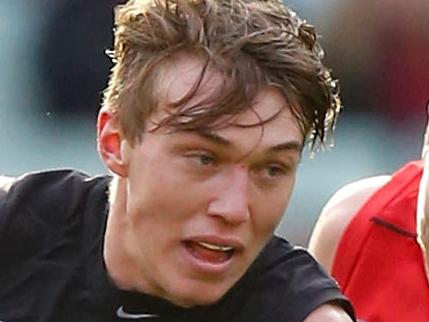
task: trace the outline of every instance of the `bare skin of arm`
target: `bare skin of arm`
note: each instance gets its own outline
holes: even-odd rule
[[[333,195],[324,208],[316,224],[309,242],[309,252],[320,262],[327,272],[331,272],[333,262],[338,244],[347,226],[357,212],[374,192],[376,191],[390,179],[389,175],[372,177],[353,182],[341,188]]]
[[[2,193],[6,193],[15,180],[15,178],[11,177],[4,176],[0,176],[0,196]]]
[[[373,193],[386,183],[390,178],[390,176],[378,176],[354,182],[345,186],[336,192],[324,208],[316,224],[309,242],[309,250],[324,267],[330,273],[338,244],[345,229],[356,213],[363,205]],[[427,275],[429,281],[429,172],[429,123],[428,121],[424,137],[421,157],[424,162],[424,166],[423,175],[419,187],[419,192],[417,204],[417,225],[418,241],[423,251],[425,258],[425,264]],[[429,101],[427,108],[429,116]]]
[[[423,145],[422,150],[422,159],[424,163],[424,168],[422,177],[420,182],[419,189],[418,199],[417,204],[417,227],[418,241],[422,249],[425,261],[426,276],[429,282],[429,121],[425,132]],[[429,101],[427,107],[429,115]]]
[[[333,304],[324,304],[312,312],[303,322],[352,322],[352,319],[348,316],[344,310],[337,306]]]

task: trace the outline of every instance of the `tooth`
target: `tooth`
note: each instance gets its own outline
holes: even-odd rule
[[[224,252],[229,251],[233,249],[234,248],[229,246],[225,246],[215,245],[210,243],[204,242],[198,242],[198,244],[206,248],[211,250],[220,251]]]

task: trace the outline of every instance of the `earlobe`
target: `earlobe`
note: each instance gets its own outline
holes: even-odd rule
[[[99,153],[104,163],[108,168],[109,170],[122,177],[126,177],[128,172],[128,159],[126,153],[126,149],[123,149],[123,145],[127,143],[123,136],[117,116],[113,112],[101,109],[99,113],[97,124],[97,145]]]

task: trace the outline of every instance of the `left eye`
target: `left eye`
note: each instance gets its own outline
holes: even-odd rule
[[[281,166],[275,165],[271,165],[266,167],[266,172],[268,176],[272,177],[276,177],[284,175],[286,172],[286,170]]]
[[[213,156],[205,154],[202,154],[198,156],[199,162],[203,165],[207,165],[214,164],[215,162],[215,160]]]
[[[216,160],[214,156],[209,153],[203,152],[193,152],[195,153],[190,153],[186,155],[187,158],[193,162],[199,163],[197,164],[199,165],[207,166],[210,165],[214,165],[216,162]]]

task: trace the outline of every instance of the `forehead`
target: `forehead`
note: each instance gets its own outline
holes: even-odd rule
[[[216,70],[212,67],[208,67],[201,80],[200,79],[205,67],[205,62],[203,58],[198,56],[184,53],[178,53],[165,62],[161,69],[162,71],[156,84],[156,91],[160,98],[160,103],[169,103],[178,101],[183,98],[199,83],[199,89],[193,98],[194,101],[203,100],[216,95],[222,86],[224,79],[219,71]]]
[[[207,67],[202,78],[201,76],[205,66],[204,58],[182,53],[177,55],[162,67],[162,72],[158,79],[156,86],[156,91],[159,98],[159,107],[152,117],[156,121],[160,121],[166,114],[169,104],[179,101],[186,97],[189,92],[198,84],[198,89],[190,99],[184,102],[183,108],[197,106],[201,102],[209,101],[221,94],[222,89],[228,86],[228,82],[221,72],[210,66]],[[270,129],[274,129],[280,137],[286,135],[298,141],[304,141],[295,118],[291,113],[286,100],[280,90],[270,86],[266,86],[261,88],[254,98],[252,105],[243,112],[235,116],[233,120],[233,124],[244,130],[256,127],[259,134],[260,127],[255,125],[259,124],[264,121],[272,119],[264,125],[264,131]],[[282,129],[288,133],[280,133]]]

